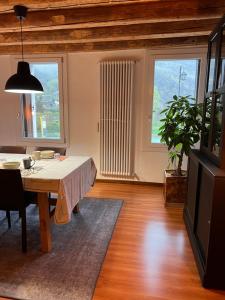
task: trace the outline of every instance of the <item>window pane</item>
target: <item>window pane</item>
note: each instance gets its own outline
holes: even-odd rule
[[[212,43],[211,41],[211,47],[210,52],[211,50],[211,55],[209,65],[209,72],[208,85],[207,90],[208,92],[213,90],[214,81],[215,65],[216,46],[216,41],[215,39]]]
[[[224,26],[223,33],[221,43],[221,55],[219,65],[219,73],[218,88],[221,88],[224,84],[225,86],[225,28]]]
[[[174,95],[183,96],[190,96],[196,98],[197,94],[198,79],[199,67],[199,59],[187,59],[183,60],[155,60],[154,77],[153,107],[152,118],[152,122],[151,143],[160,143],[160,136],[158,135],[159,129],[161,125],[160,119],[164,117],[160,112],[166,107],[166,103],[172,99]]]
[[[31,63],[30,66],[32,75],[33,75],[39,79],[44,89],[44,94],[31,94],[30,102],[30,106],[32,110],[31,120],[25,119],[29,123],[27,127],[29,129],[26,136],[31,138],[48,139],[60,139],[60,112],[59,93],[58,70],[58,63]]]
[[[223,106],[223,97],[221,94],[220,96],[216,98],[215,118],[214,123],[214,127],[215,131],[213,133],[213,145],[212,152],[217,156],[219,156],[219,154],[221,143],[222,125]]]
[[[211,120],[212,106],[212,98],[211,96],[205,100],[205,111],[204,120],[203,137],[203,145],[206,147],[210,146],[209,145],[209,136],[211,124]]]

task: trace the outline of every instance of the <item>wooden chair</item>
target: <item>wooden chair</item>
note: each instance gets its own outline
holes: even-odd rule
[[[21,219],[22,235],[22,251],[25,252],[27,251],[27,245],[26,224],[26,207],[34,200],[32,199],[36,197],[36,193],[28,192],[23,191],[23,185],[21,175],[19,169],[14,170],[4,169],[0,169],[0,210],[5,210],[8,221],[9,228],[11,228],[10,211],[18,211]]]
[[[66,155],[66,148],[60,147],[36,147],[35,150],[37,151],[52,150],[56,152],[54,153],[61,153],[59,154],[63,156]]]
[[[0,153],[9,153],[22,154],[26,154],[26,147],[20,146],[0,146]]]
[[[0,146],[0,153],[7,153],[22,154],[26,154],[26,147],[20,146]],[[8,221],[10,225],[9,216],[9,212],[6,211],[6,216],[8,220]]]

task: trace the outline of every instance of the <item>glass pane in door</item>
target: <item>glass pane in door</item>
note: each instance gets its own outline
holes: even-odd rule
[[[218,84],[218,88],[223,87],[221,86],[225,85],[225,28],[224,26],[223,33],[221,43],[221,55],[219,65],[219,71]]]
[[[217,156],[219,156],[220,145],[221,143],[222,123],[223,105],[223,95],[220,95],[220,96],[216,98],[216,103],[214,125],[213,139],[213,143],[212,152]]]
[[[205,100],[205,117],[204,121],[203,136],[203,145],[206,147],[210,146],[209,145],[209,137],[211,124],[211,120],[212,102],[212,97],[209,97],[209,98]]]
[[[211,43],[210,46],[210,52],[211,52],[209,64],[209,68],[208,83],[207,92],[209,92],[213,90],[214,80],[215,68],[215,64],[216,48],[216,40],[217,42],[216,36]]]

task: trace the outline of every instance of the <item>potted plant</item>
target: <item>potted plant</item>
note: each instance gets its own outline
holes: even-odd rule
[[[196,100],[188,96],[178,96],[174,95],[172,100],[167,102],[167,107],[160,113],[165,115],[163,119],[161,119],[162,125],[159,130],[159,134],[161,137],[161,142],[167,145],[169,153],[169,164],[175,167],[171,170],[165,170],[165,178],[164,193],[166,204],[173,203],[183,203],[186,196],[186,171],[182,171],[182,166],[184,155],[188,156],[192,147],[199,141],[202,123],[201,120],[201,110],[200,105],[196,104]]]

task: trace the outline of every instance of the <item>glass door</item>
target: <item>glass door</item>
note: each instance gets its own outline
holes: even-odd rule
[[[225,107],[225,18],[219,29],[217,27],[217,31],[212,34],[209,41],[208,54],[208,67],[206,81],[205,99],[204,103],[203,118],[203,126],[201,144],[201,150],[215,163],[219,166],[225,166],[225,155],[223,150],[222,152],[222,147],[225,147],[225,134],[224,130],[225,110],[224,105]]]

